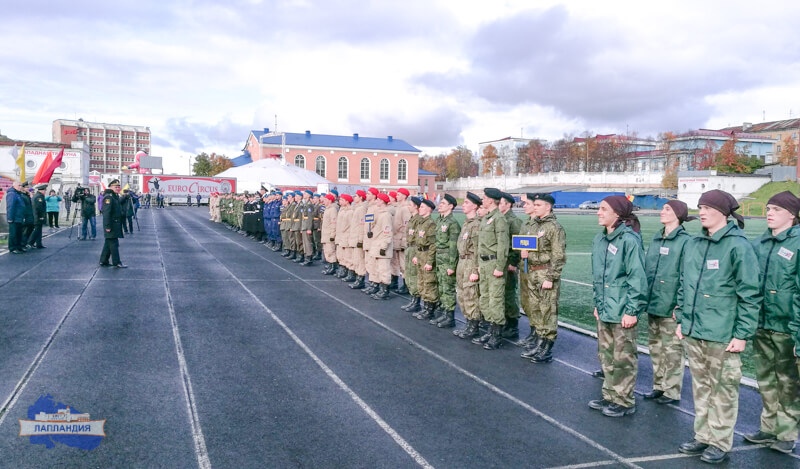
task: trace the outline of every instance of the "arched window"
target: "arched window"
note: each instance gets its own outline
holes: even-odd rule
[[[379,180],[388,182],[389,178],[390,164],[388,159],[384,158],[385,159],[381,159],[379,166]]]
[[[305,157],[302,155],[296,155],[295,158],[294,164],[299,167],[301,168],[305,168]]]
[[[370,178],[370,162],[368,158],[362,158],[360,164],[360,178],[362,181],[366,180],[367,182]]]
[[[338,180],[348,180],[348,161],[346,157],[340,157],[338,160]]]
[[[407,167],[408,165],[406,160],[401,158],[398,162],[398,181],[401,182],[406,182],[407,180]]]
[[[316,158],[315,170],[317,174],[324,178],[326,175],[326,161],[324,156],[321,155]]]

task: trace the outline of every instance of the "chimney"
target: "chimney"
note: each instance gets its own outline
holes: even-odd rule
[[[745,131],[746,131],[751,128],[753,124],[749,122],[744,122],[742,126],[742,130]]]
[[[270,133],[269,132],[269,128],[263,128],[263,132],[266,134]]]
[[[306,137],[310,137],[311,135],[311,134],[310,130],[306,130],[305,133]]]
[[[393,136],[389,135],[391,136],[388,136],[388,141],[391,142],[393,141]]]
[[[358,133],[354,133],[353,136],[354,140],[358,140]]]

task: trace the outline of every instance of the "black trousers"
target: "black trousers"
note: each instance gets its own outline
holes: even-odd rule
[[[27,244],[38,247],[42,247],[42,231],[43,223],[37,223],[33,225],[33,229],[27,241]]]
[[[100,258],[100,264],[108,264],[110,259],[110,265],[116,265],[121,264],[119,252],[119,238],[105,238],[103,247]]]
[[[52,227],[58,228],[59,226],[58,224],[59,212],[47,212],[48,220],[48,224],[50,228],[54,228]]]
[[[9,251],[21,250],[24,246],[22,239],[24,228],[22,223],[16,222],[9,222],[9,232],[8,247]]]

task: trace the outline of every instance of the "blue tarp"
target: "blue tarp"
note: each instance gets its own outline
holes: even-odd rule
[[[578,208],[579,204],[586,201],[593,201],[598,202],[608,196],[615,195],[625,195],[625,192],[568,192],[556,191],[551,193],[555,200],[555,208]]]
[[[667,202],[671,199],[663,198],[653,195],[636,195],[634,197],[633,204],[643,209],[652,210],[660,210],[666,202]]]

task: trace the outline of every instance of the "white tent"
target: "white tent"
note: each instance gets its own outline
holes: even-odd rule
[[[280,159],[270,158],[265,158],[245,165],[231,168],[219,173],[215,177],[235,177],[237,181],[237,192],[247,191],[252,192],[256,191],[263,185],[268,188],[277,187],[307,187],[316,188],[320,184],[329,184],[330,182],[316,173],[290,164],[282,164]]]

